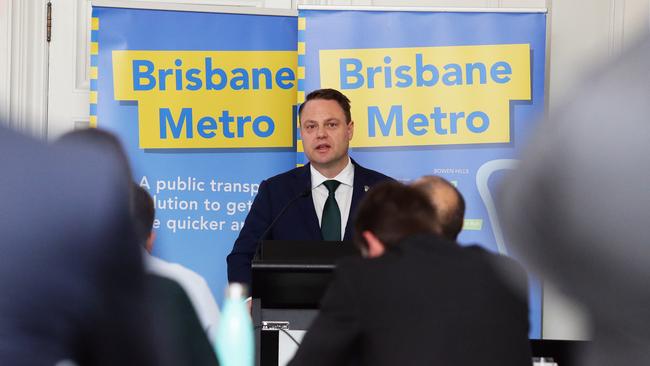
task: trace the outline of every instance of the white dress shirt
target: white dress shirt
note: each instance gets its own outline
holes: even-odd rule
[[[348,163],[344,169],[335,177],[331,179],[339,181],[341,183],[335,192],[335,196],[341,215],[341,241],[345,234],[346,226],[350,212],[353,189],[354,173],[354,166],[348,156]],[[323,208],[329,195],[329,191],[322,183],[330,179],[325,177],[310,164],[311,176],[312,198],[320,226],[322,219]]]
[[[213,341],[220,315],[218,306],[207,283],[204,278],[195,272],[179,264],[168,262],[151,255],[145,251],[143,251],[144,262],[146,271],[150,273],[171,279],[175,281],[181,286],[188,296],[192,303],[199,319],[210,340]]]

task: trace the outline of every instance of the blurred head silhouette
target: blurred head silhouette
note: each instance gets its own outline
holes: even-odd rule
[[[519,169],[507,179],[501,191],[501,215],[514,250],[534,268],[575,299],[587,307],[593,319],[594,345],[589,365],[620,365],[633,366],[650,364],[650,330],[647,325],[650,296],[647,285],[650,281],[650,246],[648,242],[650,195],[650,102],[650,39],[633,47],[619,60],[594,74],[563,107],[551,111],[547,120],[542,124],[526,150]]]
[[[105,365],[122,364],[158,365],[151,343],[145,306],[142,260],[133,235],[128,200],[129,185],[125,184],[124,161],[102,149],[96,149],[82,143],[64,143],[48,146],[0,127],[0,202],[0,230],[3,236],[0,245],[0,363],[4,365],[52,365],[63,359],[73,360],[79,364]]]
[[[61,136],[54,144],[94,150],[113,157],[119,164],[121,175],[124,179],[128,179],[129,184],[133,180],[129,160],[121,143],[117,136],[105,130],[98,128],[84,128],[69,132]]]

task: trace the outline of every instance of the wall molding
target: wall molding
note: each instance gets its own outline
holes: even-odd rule
[[[12,1],[2,1],[0,4],[0,50],[5,51],[0,53],[0,124],[9,124],[10,99],[11,95],[10,91],[11,79],[11,60],[12,20],[11,16],[12,10]]]
[[[74,89],[78,92],[89,92],[90,84],[90,41],[89,37],[90,33],[90,29],[91,8],[91,0],[76,0],[78,5],[74,7],[73,21],[74,51],[76,55],[74,59],[75,80]],[[83,26],[83,29],[78,28]]]
[[[262,7],[269,8],[295,9],[296,4],[296,0],[264,0],[263,3]]]
[[[610,0],[609,38],[608,47],[609,55],[610,57],[619,55],[622,51],[624,47],[625,27],[625,6],[626,0]]]

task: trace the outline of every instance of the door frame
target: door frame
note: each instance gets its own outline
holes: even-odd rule
[[[0,54],[0,86],[0,107],[0,123],[8,125],[13,128],[43,139],[47,137],[47,107],[49,46],[47,40],[47,0],[5,0],[0,2],[0,49],[9,51]]]

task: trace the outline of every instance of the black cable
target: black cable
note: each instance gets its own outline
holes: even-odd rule
[[[296,345],[298,347],[300,346],[300,342],[297,341],[287,330],[283,329],[276,329],[279,330],[286,334]],[[253,327],[255,328],[253,329],[264,329],[263,327],[265,326],[261,325],[258,325]]]
[[[300,344],[287,330],[283,329],[278,329],[287,335],[296,345],[298,347],[300,347]]]

